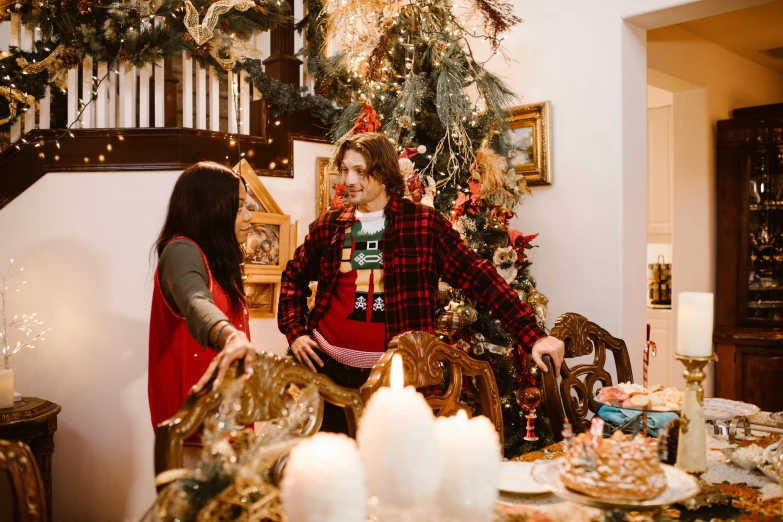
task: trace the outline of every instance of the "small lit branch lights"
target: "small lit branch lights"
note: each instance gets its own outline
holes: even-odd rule
[[[385,133],[402,147],[402,132],[413,133],[422,98],[419,94],[423,80],[436,82],[438,116],[445,131],[439,142],[427,156],[429,163],[421,172],[422,178],[433,175],[439,188],[455,181],[462,165],[471,164],[475,160],[469,129],[475,129],[486,112],[495,123],[494,133],[504,141],[505,117],[503,109],[514,101],[513,94],[502,86],[498,79],[485,70],[486,63],[499,53],[505,60],[509,59],[502,46],[501,34],[522,21],[514,15],[513,3],[500,0],[324,0],[326,38],[323,42],[340,42],[340,51],[333,59],[348,71],[348,83],[354,87],[353,102],[370,104],[376,109]],[[489,42],[490,56],[483,61],[476,60],[471,45],[480,40]],[[404,53],[404,68],[396,61],[401,59]]]
[[[8,270],[0,275],[2,282],[2,319],[2,331],[0,337],[4,362],[4,369],[8,370],[10,357],[25,348],[34,348],[34,343],[44,340],[44,335],[49,332],[51,328],[45,329],[36,334],[37,327],[43,325],[43,321],[39,320],[36,313],[10,316],[7,310],[7,301],[9,292],[18,292],[20,286],[25,285],[26,281],[17,282],[13,281],[22,275],[24,267],[14,271],[14,260],[11,258]],[[21,340],[17,340],[15,344],[9,338],[12,330],[16,330],[25,337]]]

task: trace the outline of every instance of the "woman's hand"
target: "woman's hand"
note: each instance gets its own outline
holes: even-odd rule
[[[201,378],[191,389],[191,393],[196,393],[202,389],[212,377],[216,374],[216,376],[212,386],[212,390],[216,390],[223,381],[231,363],[238,359],[244,359],[244,377],[246,381],[252,376],[257,356],[257,352],[243,331],[235,330],[229,333],[224,342],[222,349],[212,361],[204,374]]]
[[[317,372],[316,368],[313,361],[317,362],[321,368],[325,365],[314,351],[318,346],[315,340],[308,335],[304,335],[297,338],[291,345],[291,349],[297,361],[309,367],[312,371]]]

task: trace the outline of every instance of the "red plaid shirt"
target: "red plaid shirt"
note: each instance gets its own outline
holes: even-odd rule
[[[448,221],[431,208],[408,200],[392,197],[384,208],[388,221],[383,243],[384,282],[386,305],[386,343],[399,334],[412,330],[434,333],[436,321],[435,306],[439,278],[456,288],[460,288],[491,310],[507,332],[515,336],[529,354],[534,342],[546,335],[537,324],[535,315],[500,276],[493,265],[480,257],[468,247]],[[283,273],[278,310],[278,326],[291,345],[297,337],[310,334],[328,306],[336,282],[341,260],[342,237],[346,224],[354,221],[354,207],[348,206],[322,214],[312,225],[304,243],[300,245]],[[307,298],[312,294],[308,286],[311,281],[318,281],[315,306],[306,322]]]

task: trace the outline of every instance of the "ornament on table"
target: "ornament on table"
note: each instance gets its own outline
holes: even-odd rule
[[[523,440],[534,442],[540,440],[535,434],[535,429],[536,409],[541,403],[542,395],[538,387],[530,386],[523,389],[519,389],[515,392],[517,402],[524,411],[528,413],[523,416],[527,419],[526,428],[526,434]]]
[[[509,283],[513,282],[516,278],[518,274],[518,269],[516,265],[518,257],[516,251],[510,246],[502,248],[497,248],[493,255],[493,262],[497,271],[504,280]]]
[[[561,432],[564,443],[564,451],[567,452],[569,451],[573,443],[574,439],[574,435],[572,427],[567,417],[565,417],[564,420],[562,432]]]
[[[547,308],[548,302],[548,298],[543,294],[534,288],[529,293],[527,303],[533,310],[538,318],[545,322],[546,319]]]

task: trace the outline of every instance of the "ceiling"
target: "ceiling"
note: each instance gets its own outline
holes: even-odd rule
[[[683,28],[732,52],[778,73],[783,75],[783,59],[774,59],[760,52],[767,49],[783,47],[783,0],[771,3],[718,15],[708,17],[680,24]]]

